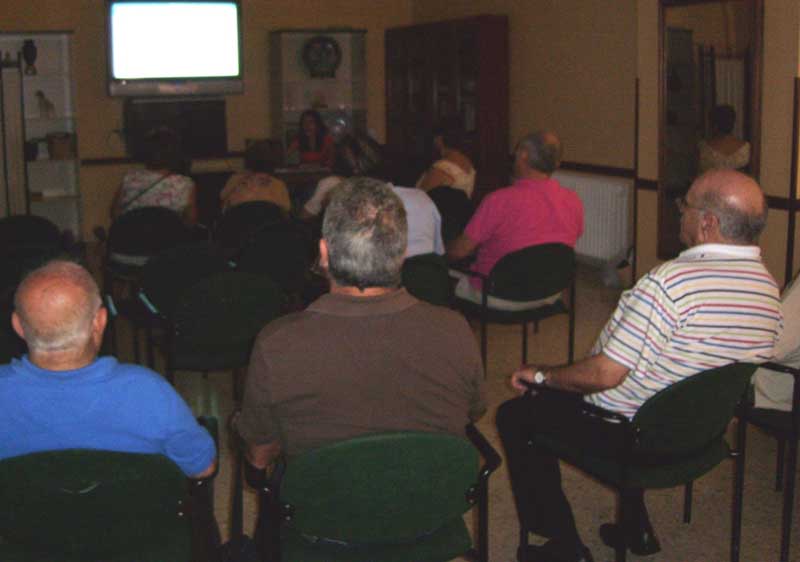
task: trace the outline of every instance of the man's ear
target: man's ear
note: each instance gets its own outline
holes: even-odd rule
[[[102,338],[102,336],[107,324],[107,315],[108,313],[105,307],[101,306],[96,313],[93,320],[92,327],[94,337]]]
[[[24,340],[25,338],[24,331],[21,320],[16,312],[12,312],[11,319],[12,326],[17,335]]]

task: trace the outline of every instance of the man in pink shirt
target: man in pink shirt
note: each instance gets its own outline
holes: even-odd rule
[[[447,256],[452,261],[463,259],[478,250],[472,270],[487,276],[495,264],[505,255],[529,246],[551,243],[561,243],[573,247],[583,232],[584,215],[582,202],[575,192],[561,186],[551,175],[557,169],[561,159],[561,144],[555,133],[539,131],[528,135],[521,140],[515,149],[514,168],[515,181],[511,186],[496,190],[484,198],[463,233],[447,246]],[[456,289],[456,296],[480,303],[480,280],[475,277],[465,277],[460,280]]]

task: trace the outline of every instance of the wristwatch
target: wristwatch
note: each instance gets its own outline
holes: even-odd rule
[[[545,385],[548,379],[547,374],[541,371],[537,371],[534,375],[534,377],[533,382],[537,384],[544,385]]]

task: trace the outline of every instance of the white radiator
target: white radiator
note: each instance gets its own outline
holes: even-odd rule
[[[616,177],[564,170],[557,170],[553,175],[563,186],[575,190],[583,202],[585,215],[583,236],[578,240],[575,249],[578,256],[615,267],[619,261],[625,258],[631,245],[630,204],[633,185],[633,180],[629,178]]]

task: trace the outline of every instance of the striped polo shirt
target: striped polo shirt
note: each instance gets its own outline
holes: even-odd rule
[[[762,362],[772,358],[775,344],[782,328],[779,291],[776,282],[762,264],[759,247],[712,244],[704,244],[686,250],[675,259],[655,268],[621,296],[618,306],[599,337],[591,354],[601,353],[629,369],[628,375],[620,385],[612,389],[587,395],[586,400],[597,405],[632,417],[645,401],[660,390],[698,372],[738,361]]]

